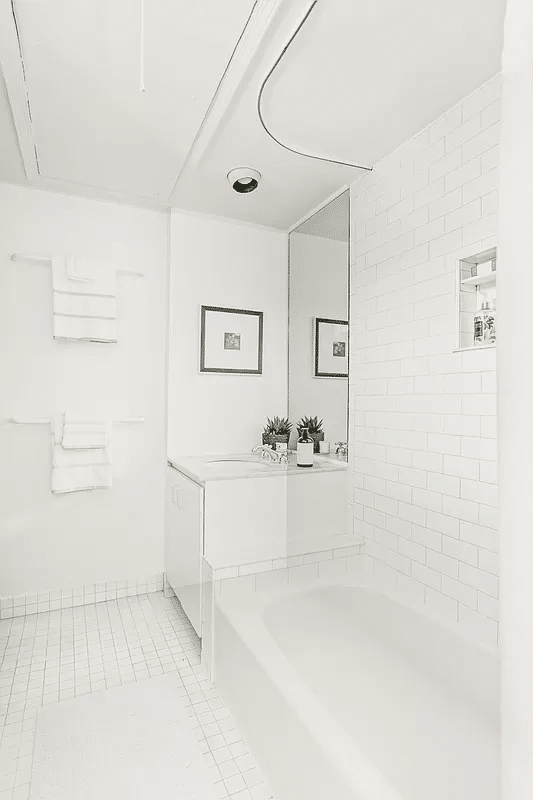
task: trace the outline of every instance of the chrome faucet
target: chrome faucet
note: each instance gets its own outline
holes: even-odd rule
[[[344,459],[347,459],[348,451],[348,443],[340,441],[335,443],[335,451],[338,456]]]
[[[279,454],[268,445],[257,445],[252,448],[252,453],[256,453],[261,452],[261,457],[277,463],[281,462],[280,454]]]

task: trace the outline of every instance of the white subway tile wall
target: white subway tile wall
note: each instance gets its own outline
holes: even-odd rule
[[[455,352],[455,281],[457,258],[497,245],[497,215],[500,78],[495,77],[352,184],[351,309],[351,432],[354,484],[353,493],[354,533],[366,539],[365,551],[382,579],[402,587],[448,619],[454,619],[489,641],[496,641],[498,614],[498,560],[496,458],[496,349]]]

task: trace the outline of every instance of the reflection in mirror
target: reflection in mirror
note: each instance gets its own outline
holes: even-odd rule
[[[289,267],[289,416],[295,427],[302,417],[318,417],[323,423],[324,440],[331,443],[332,452],[336,442],[348,442],[348,322],[349,294],[349,191],[347,190],[304,222],[290,234]],[[298,437],[294,429],[293,440]]]

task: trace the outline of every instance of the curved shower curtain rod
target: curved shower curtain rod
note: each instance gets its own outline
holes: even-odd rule
[[[257,109],[259,118],[262,126],[271,139],[283,148],[295,154],[329,163],[333,163],[354,168],[371,171],[373,167],[367,167],[347,162],[315,155],[297,150],[284,144],[271,133],[264,120],[261,107],[261,103],[264,90],[269,80],[280,63],[292,43],[306,22],[314,8],[317,4],[318,0],[314,0],[308,9],[292,35],[263,81],[260,88],[257,101]]]

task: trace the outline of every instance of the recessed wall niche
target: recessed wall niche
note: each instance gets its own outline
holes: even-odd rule
[[[456,321],[456,351],[472,349],[481,349],[495,346],[495,341],[475,341],[475,332],[476,314],[486,303],[495,313],[496,309],[496,284],[497,248],[493,247],[484,251],[463,257],[457,261]]]

